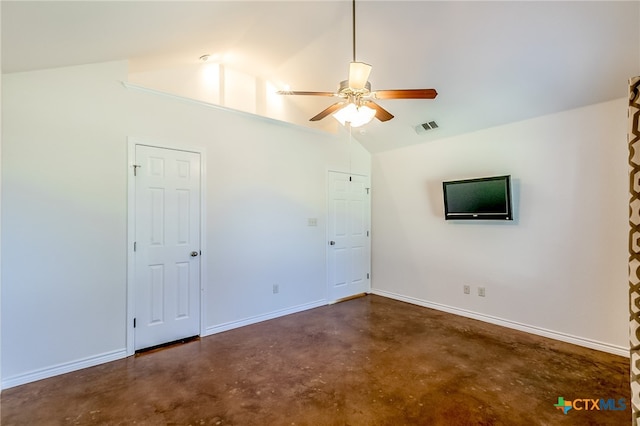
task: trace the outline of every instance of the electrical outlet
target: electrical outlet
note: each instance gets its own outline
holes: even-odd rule
[[[279,285],[277,284],[273,284],[273,294],[275,294],[279,293]]]
[[[478,296],[483,297],[485,297],[485,288],[483,287],[478,287]]]
[[[463,289],[464,294],[470,294],[470,285],[465,285],[464,284]]]

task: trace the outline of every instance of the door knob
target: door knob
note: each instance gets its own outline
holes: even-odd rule
[[[336,244],[335,241],[329,241],[329,245],[333,245],[332,246]]]
[[[199,251],[192,251],[190,254],[191,257],[197,257],[199,253],[197,252]]]

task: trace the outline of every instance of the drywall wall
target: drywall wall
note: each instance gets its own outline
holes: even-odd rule
[[[326,120],[310,123],[308,113],[303,111],[298,107],[301,100],[276,94],[278,90],[283,89],[283,85],[275,83],[263,77],[214,61],[141,71],[130,71],[127,80],[133,84],[230,108],[296,124],[336,134],[342,129],[336,120]],[[304,105],[317,105],[317,110],[321,111],[327,106],[325,98],[304,97]]]
[[[373,161],[373,198],[372,285],[374,292],[465,315],[622,354],[628,350],[627,265],[628,197],[627,193],[626,100],[621,99],[605,103],[375,155]],[[442,181],[504,174],[512,175],[515,213],[514,222],[493,222],[445,221],[443,216]],[[486,297],[477,296],[477,287],[486,287]],[[471,295],[463,294],[463,285],[471,285]]]
[[[326,297],[325,231],[327,171],[334,169],[370,175],[370,154],[344,136],[334,136],[267,119],[125,87],[120,83],[127,78],[127,62],[116,62],[4,75],[2,98],[3,119],[2,174],[2,386],[8,387],[126,356],[127,319],[127,181],[130,170],[127,155],[129,138],[176,147],[198,147],[205,152],[206,230],[202,261],[206,272],[203,327],[207,334],[323,303]],[[307,218],[318,218],[318,227],[307,227]],[[280,293],[273,295],[272,284],[279,283]]]
[[[205,290],[206,306],[213,308],[205,310],[205,335],[249,322],[256,317],[309,303],[323,302],[326,298],[326,266],[325,262],[327,170],[349,171],[370,176],[370,155],[344,133],[336,137],[320,132],[241,113],[226,113],[218,120],[211,120],[221,113],[218,108],[203,108],[199,105],[133,90],[128,97],[137,108],[127,134],[145,140],[204,147],[206,151],[206,218],[207,236],[204,256],[209,285]],[[318,218],[318,227],[308,227],[308,218]],[[281,291],[275,296],[272,291],[275,283]],[[159,118],[166,123],[158,125]]]
[[[126,64],[109,64],[102,66],[91,66],[7,75],[3,75],[2,111],[3,115],[2,178],[2,318],[2,379],[32,374],[47,368],[57,373],[70,362],[81,366],[95,359],[110,360],[122,355],[124,343],[126,281],[126,199],[122,196],[126,188],[126,173],[121,164],[126,161],[122,130],[117,127],[126,117],[125,111],[117,106],[127,103],[117,80],[126,69]]]

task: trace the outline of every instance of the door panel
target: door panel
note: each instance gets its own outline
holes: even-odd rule
[[[150,310],[148,320],[148,325],[162,323],[164,320],[164,265],[149,265],[149,294],[148,292],[149,299],[146,303],[150,303]],[[140,303],[145,303],[144,300],[140,300]]]
[[[369,291],[369,282],[368,275],[370,262],[369,223],[369,201],[366,186],[366,180],[364,176],[352,175],[330,171],[329,176],[328,246],[328,274],[329,300],[336,300]]]
[[[176,264],[177,274],[177,288],[176,311],[176,318],[185,318],[189,316],[190,308],[189,304],[190,282],[190,267],[189,263],[184,262]]]
[[[135,151],[138,168],[135,179],[135,314],[136,322],[134,346],[136,350],[200,334],[200,154],[191,152],[137,145]]]

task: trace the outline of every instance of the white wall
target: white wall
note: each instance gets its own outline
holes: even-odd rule
[[[205,326],[209,334],[257,316],[323,300],[327,297],[325,275],[327,170],[348,170],[352,158],[352,172],[370,175],[370,155],[357,144],[349,145],[347,134],[335,137],[316,131],[239,113],[223,113],[218,108],[208,109],[193,104],[133,91],[129,94],[137,110],[129,124],[129,135],[156,141],[206,147],[207,234],[205,259],[209,282]],[[306,226],[309,218],[318,218],[318,227]],[[275,297],[272,292],[273,284],[279,284],[280,292]]]
[[[206,157],[206,234],[203,260],[206,273],[204,310],[207,333],[322,303],[326,298],[325,232],[327,170],[348,170],[351,155],[353,171],[370,175],[370,156],[358,145],[347,146],[346,137],[336,137],[263,118],[128,89],[119,83],[127,78],[127,63],[118,62],[3,75],[2,218],[2,385],[7,387],[121,357],[126,354],[127,178],[127,137],[151,142],[204,149]],[[307,227],[307,218],[318,218],[318,227]],[[273,295],[272,284],[280,284],[280,293]]]
[[[282,83],[273,82],[265,78],[223,63],[217,63],[213,60],[205,63],[190,64],[178,67],[129,72],[128,81],[134,84],[160,91],[206,102],[230,108],[296,124],[331,133],[337,133],[342,129],[336,120],[323,120],[316,122],[309,122],[309,115],[300,108],[300,102],[307,106],[316,104],[318,113],[328,106],[327,99],[322,97],[309,97],[283,96],[275,93],[285,87]]]
[[[126,143],[121,124],[127,115],[120,105],[125,105],[126,97],[117,80],[126,69],[126,64],[109,64],[8,75],[3,75],[2,110],[3,115],[2,178],[2,318],[2,381],[48,368],[61,368],[68,362],[84,362],[96,356],[111,360],[125,344],[126,240]]]
[[[377,293],[621,354],[628,351],[627,245],[628,220],[626,118],[626,99],[605,103],[375,155],[373,161],[373,184],[372,286]],[[444,221],[441,181],[511,173],[514,184],[515,222],[485,222]],[[486,298],[477,296],[477,286],[486,286]],[[463,294],[464,284],[472,285],[472,295]]]

